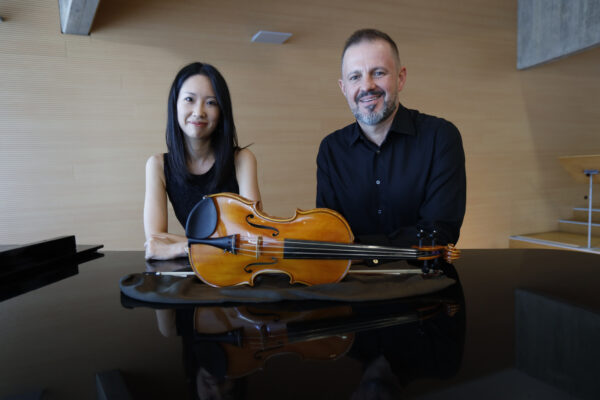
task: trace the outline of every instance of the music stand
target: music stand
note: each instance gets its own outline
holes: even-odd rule
[[[587,249],[591,248],[592,209],[592,199],[593,177],[599,173],[600,167],[600,155],[587,155],[585,156],[567,156],[559,157],[559,162],[576,181],[584,183],[589,180],[588,209],[588,242]]]

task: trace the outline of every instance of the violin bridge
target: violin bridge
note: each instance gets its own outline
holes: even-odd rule
[[[255,258],[258,260],[261,254],[262,253],[260,253],[263,241],[262,236],[258,236],[254,238],[251,238],[247,241],[251,244],[255,245]]]

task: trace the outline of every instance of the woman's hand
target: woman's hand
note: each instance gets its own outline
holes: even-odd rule
[[[144,244],[145,250],[145,259],[164,260],[187,256],[187,240],[185,237],[171,234],[152,234]]]

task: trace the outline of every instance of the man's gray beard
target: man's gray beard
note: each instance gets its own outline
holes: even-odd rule
[[[385,101],[383,109],[378,113],[377,112],[361,113],[358,106],[352,111],[357,121],[362,122],[363,124],[371,126],[376,125],[385,120],[391,115],[392,115],[396,108],[396,105],[394,99],[390,99],[389,101]]]

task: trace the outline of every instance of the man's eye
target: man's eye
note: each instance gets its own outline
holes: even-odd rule
[[[384,76],[385,74],[385,72],[383,71],[375,71],[374,75],[380,77],[380,76]]]
[[[349,77],[350,82],[351,81],[354,81],[358,79],[360,77],[357,75],[353,75]]]

